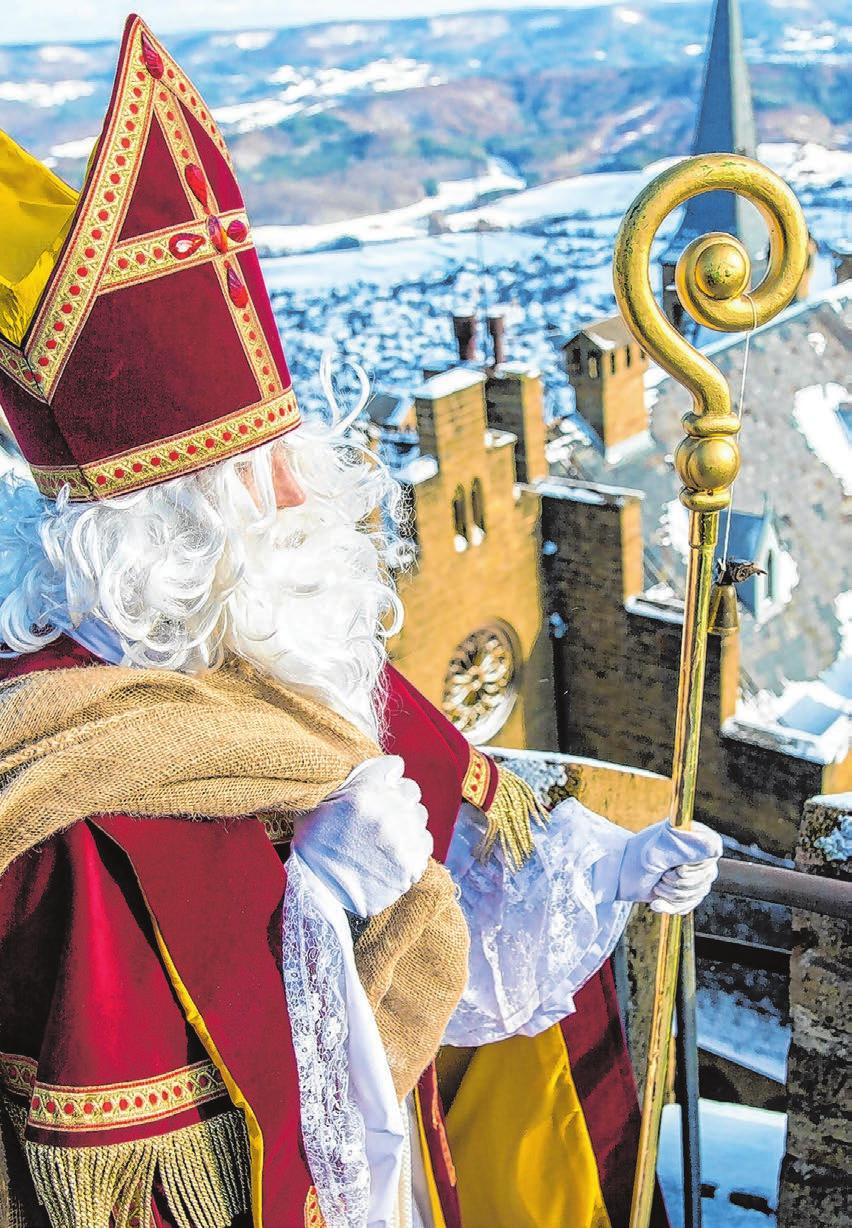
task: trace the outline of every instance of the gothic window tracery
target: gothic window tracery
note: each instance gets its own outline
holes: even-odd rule
[[[484,742],[495,736],[507,721],[517,697],[517,665],[515,649],[509,631],[498,623],[476,629],[452,653],[445,676],[442,701],[443,711],[455,726],[471,741]]]

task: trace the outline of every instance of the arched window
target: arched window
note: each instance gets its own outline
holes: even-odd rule
[[[471,502],[473,525],[472,539],[476,545],[484,538],[486,530],[483,486],[480,478],[475,478],[472,484],[471,491]]]
[[[626,366],[629,368],[632,364],[632,351],[631,346],[628,345],[625,349],[626,357]]]
[[[777,566],[776,553],[773,549],[768,552],[766,563],[766,593],[767,599],[771,602],[775,600],[777,596]]]
[[[610,355],[610,373],[614,375],[616,372],[616,354],[614,350]]]
[[[588,372],[589,378],[594,379],[599,378],[599,361],[600,355],[595,353],[590,353],[588,359]]]
[[[465,493],[463,488],[460,484],[454,493],[452,507],[455,546],[458,551],[466,549],[469,543],[469,531]]]
[[[571,362],[572,368],[576,370],[579,374],[581,370],[582,354],[580,347],[574,347],[572,350],[572,357]]]

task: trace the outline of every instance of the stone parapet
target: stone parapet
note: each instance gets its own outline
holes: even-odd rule
[[[788,1125],[787,1148],[782,1167],[777,1228],[798,1228],[813,1221],[813,1212],[818,1209],[820,1228],[847,1228],[852,1207],[848,1169],[852,1124],[852,1104],[849,1097],[852,1031],[852,929],[849,922],[799,910],[793,910],[794,948],[791,963],[790,996],[792,1035],[788,1064]],[[852,793],[812,798],[805,806],[796,853],[797,868],[807,874],[852,881]]]

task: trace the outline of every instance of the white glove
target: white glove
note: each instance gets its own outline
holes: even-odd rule
[[[296,819],[292,847],[347,911],[361,917],[373,916],[390,905],[423,876],[433,845],[418,784],[404,776],[404,762],[397,756],[383,756],[366,762],[354,771],[342,787],[308,814]]]
[[[666,820],[629,836],[618,859],[605,858],[593,867],[593,884],[597,901],[648,902],[654,912],[684,914],[690,912],[703,900],[718,874],[718,860],[723,852],[721,837],[701,823],[695,823],[688,829],[675,828]]]

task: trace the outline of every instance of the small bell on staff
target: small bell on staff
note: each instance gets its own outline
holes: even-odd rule
[[[708,634],[714,634],[722,638],[729,637],[739,630],[739,615],[736,585],[758,574],[766,574],[764,570],[752,562],[730,559],[723,564],[720,561],[718,574],[711,593]]]

